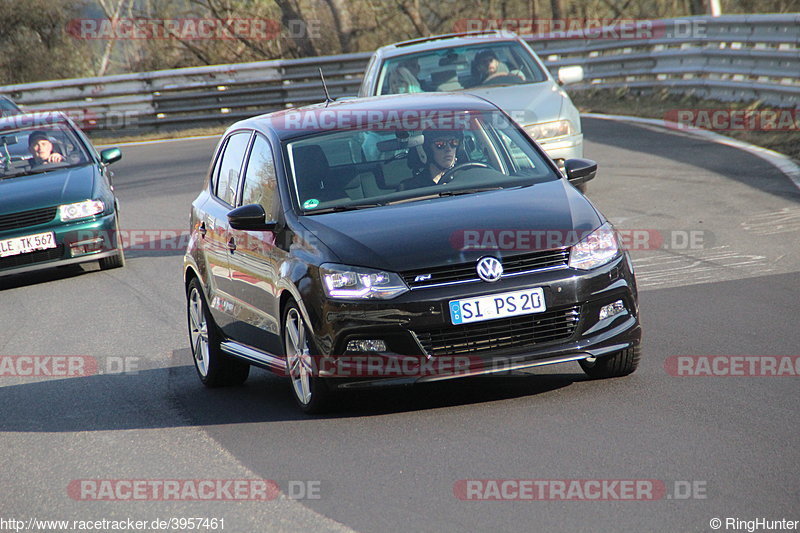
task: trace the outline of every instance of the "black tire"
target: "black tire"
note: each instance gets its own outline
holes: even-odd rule
[[[303,412],[309,414],[326,412],[331,406],[331,392],[326,381],[315,374],[313,360],[309,357],[317,354],[313,342],[304,332],[310,331],[295,301],[289,301],[282,314],[281,331],[281,336],[287,368],[287,374],[290,380],[290,388],[293,396],[298,406]],[[302,350],[297,350],[295,346],[298,341],[301,345]],[[289,332],[294,328],[295,334]]]
[[[120,239],[119,223],[117,219],[115,223],[115,229],[114,240],[117,249],[117,253],[111,256],[99,259],[99,266],[101,270],[106,270],[123,267],[125,264],[125,260],[123,248]]]
[[[589,377],[596,379],[600,379],[625,376],[631,374],[637,369],[640,358],[640,348],[637,344],[637,346],[623,350],[614,354],[597,358],[594,362],[588,362],[584,360],[579,361],[580,366]]]
[[[197,278],[193,278],[189,284],[187,290],[187,315],[192,356],[196,371],[202,383],[208,387],[216,387],[242,385],[249,375],[250,365],[223,352],[220,347],[221,335],[209,311],[201,285]]]

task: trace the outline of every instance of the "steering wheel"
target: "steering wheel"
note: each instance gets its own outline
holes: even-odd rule
[[[439,184],[446,184],[452,182],[454,178],[454,173],[461,170],[472,167],[487,168],[492,168],[487,164],[480,162],[472,161],[470,162],[466,162],[455,166],[445,171],[439,181]]]

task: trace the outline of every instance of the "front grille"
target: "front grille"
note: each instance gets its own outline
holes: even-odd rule
[[[57,207],[49,207],[45,208],[8,214],[4,215],[0,215],[0,231],[23,228],[49,222],[55,218]]]
[[[458,325],[424,331],[415,332],[422,345],[428,354],[435,356],[477,353],[485,351],[540,344],[568,339],[572,336],[578,325],[580,314],[580,306],[575,306],[529,315],[488,321],[474,324]]]
[[[8,257],[0,258],[0,270],[10,268],[19,267],[62,258],[64,251],[64,245],[59,245],[58,247],[34,252],[20,254]]]
[[[477,261],[465,263],[402,272],[401,275],[408,286],[413,289],[447,283],[479,280],[476,269]],[[564,267],[568,264],[569,256],[569,248],[552,249],[508,256],[501,258],[505,275],[556,267]],[[426,276],[431,275],[427,279],[416,281],[418,276]]]

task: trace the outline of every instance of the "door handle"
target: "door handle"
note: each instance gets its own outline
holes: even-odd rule
[[[236,243],[234,238],[232,236],[229,240],[227,245],[229,250],[233,253],[236,249]]]
[[[198,228],[198,233],[204,238],[206,235],[207,231],[206,227],[205,222],[201,222],[201,223]]]

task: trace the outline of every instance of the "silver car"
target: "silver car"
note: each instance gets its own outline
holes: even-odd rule
[[[580,66],[562,67],[558,73],[558,82],[554,79],[535,52],[516,33],[492,32],[451,34],[407,41],[385,46],[376,51],[368,64],[358,96],[367,96],[422,92],[464,91],[487,99],[502,109],[518,122],[562,169],[564,160],[583,157],[583,139],[579,113],[560,84],[574,83],[583,80],[583,70]]]

